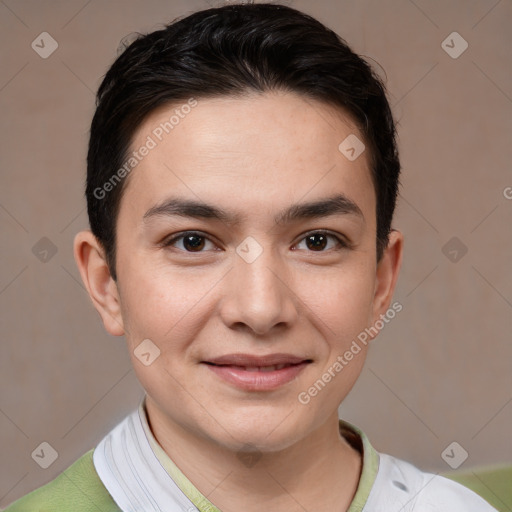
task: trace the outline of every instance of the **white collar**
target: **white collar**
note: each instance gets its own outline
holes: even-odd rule
[[[180,489],[162,466],[152,449],[145,433],[143,423],[148,423],[140,407],[130,414],[109,433],[99,444],[94,451],[93,460],[95,468],[106,489],[123,512],[196,512],[198,509]]]

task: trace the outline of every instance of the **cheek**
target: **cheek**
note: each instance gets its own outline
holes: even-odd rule
[[[375,283],[370,269],[365,267],[351,268],[339,268],[324,275],[310,276],[301,288],[300,296],[302,301],[313,314],[312,318],[317,320],[318,328],[324,333],[326,338],[337,344],[344,344],[356,336],[369,325],[372,314],[373,295]]]
[[[159,402],[173,404],[180,409],[186,401],[182,385],[186,380],[189,366],[184,364],[188,348],[199,333],[202,324],[198,315],[204,315],[201,298],[205,293],[198,290],[182,275],[169,275],[163,270],[155,267],[132,264],[125,268],[125,276],[129,276],[122,289],[123,318],[127,327],[126,340],[136,375],[145,390]],[[143,351],[157,356],[147,366],[141,357],[143,352],[139,347],[147,346],[143,340],[150,340],[149,348]]]
[[[207,294],[218,280],[211,276],[198,274],[194,277],[149,264],[138,264],[133,259],[120,274],[120,282],[124,276],[121,299],[123,319],[127,328],[127,338],[132,348],[142,340],[148,338],[154,341],[163,353],[174,352],[182,349],[195,335],[202,325],[202,319],[206,317],[205,309],[208,305]]]

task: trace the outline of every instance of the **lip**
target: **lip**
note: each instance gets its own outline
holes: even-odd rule
[[[248,354],[229,354],[202,362],[222,380],[238,388],[249,391],[270,391],[278,388],[288,383],[297,377],[312,360],[288,354],[279,353],[262,356],[256,356]]]

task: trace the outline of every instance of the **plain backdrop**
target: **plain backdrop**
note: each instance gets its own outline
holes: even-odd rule
[[[293,1],[284,2],[313,15],[344,37],[355,51],[367,57],[385,78],[399,130],[403,177],[395,225],[405,233],[405,258],[395,297],[404,308],[372,344],[365,371],[340,410],[341,417],[363,428],[377,449],[408,460],[426,470],[450,471],[441,454],[455,440],[457,458],[466,451],[469,456],[460,469],[512,461],[511,427],[512,423],[512,271],[512,170],[512,81],[510,61],[512,42],[512,3],[507,0],[341,0]],[[117,52],[121,39],[135,31],[150,32],[175,18],[219,2],[164,0],[1,0],[0,5],[0,247],[0,308],[1,312],[0,403],[1,458],[0,475],[0,506],[51,480],[98,441],[139,403],[143,391],[135,378],[123,339],[107,335],[82,285],[72,254],[73,234],[87,227],[84,195],[85,161],[89,126],[94,110],[94,93]],[[50,444],[59,456],[49,468],[43,470],[31,455],[44,441]],[[46,60],[30,44],[47,31],[59,46]]]

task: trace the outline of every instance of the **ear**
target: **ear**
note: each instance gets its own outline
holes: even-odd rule
[[[386,313],[389,307],[395,288],[401,266],[403,253],[403,235],[400,231],[392,229],[390,233],[388,244],[380,260],[377,265],[375,291],[373,305],[373,323],[380,319],[381,315]]]
[[[95,307],[102,319],[105,328],[110,335],[119,336],[125,333],[121,310],[121,305],[117,285],[110,273],[103,248],[91,231],[87,230],[78,233],[74,240],[74,256],[84,284]]]

